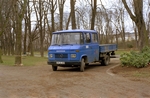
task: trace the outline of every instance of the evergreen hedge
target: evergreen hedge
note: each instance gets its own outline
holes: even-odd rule
[[[150,62],[150,47],[145,47],[141,50],[143,51],[138,52],[132,51],[129,53],[125,53],[121,54],[121,58],[120,59],[123,67],[124,66],[133,66],[139,68],[141,68],[147,66]]]

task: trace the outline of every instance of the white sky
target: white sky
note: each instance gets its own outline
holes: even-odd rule
[[[117,4],[119,3],[116,3],[120,0],[97,0],[97,5],[99,6],[103,5],[106,9],[112,9],[116,7],[114,6],[122,6]],[[127,22],[125,24],[127,32],[128,31],[132,31],[132,29],[133,29],[131,25],[132,25],[132,22],[129,16],[128,17],[128,13],[126,17],[128,18],[128,21],[124,21]],[[70,0],[66,0],[64,7],[64,12],[70,12]],[[88,1],[86,0],[76,0],[76,6],[85,6],[87,3],[88,5],[90,4],[84,1]],[[87,0],[90,2],[92,0]],[[101,3],[102,1],[102,5]]]
[[[100,1],[102,1],[102,5],[103,4],[105,8],[109,9],[113,9],[115,6],[122,6],[120,4],[118,5],[118,3],[117,3],[119,0],[97,0],[97,5],[100,6],[101,6],[101,5]],[[132,31],[133,30],[132,26],[132,22],[128,14],[126,14],[127,20],[126,18],[125,24],[127,32],[128,31]],[[84,1],[88,1],[86,0],[76,0],[76,6],[81,6],[90,5],[86,2]],[[66,0],[64,7],[64,12],[70,12],[70,0]],[[33,20],[37,21],[36,20],[35,15],[32,16]],[[129,2],[130,1],[131,3],[131,0],[126,0]],[[150,0],[144,0],[146,2]],[[90,2],[92,0],[88,0]],[[60,13],[58,12],[56,11],[56,13]]]
[[[97,5],[101,5],[100,1],[102,1],[102,4],[107,8],[111,8],[112,6],[113,5],[117,3],[115,2],[120,0],[97,0]],[[86,5],[86,2],[84,1],[88,1],[86,0],[76,0],[76,6],[79,6],[83,5],[81,6]],[[65,6],[64,11],[68,11],[68,8],[70,11],[70,0],[66,0],[65,2]],[[90,2],[92,0],[88,0]]]

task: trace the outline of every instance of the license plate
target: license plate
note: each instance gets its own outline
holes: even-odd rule
[[[56,64],[65,64],[65,62],[56,62]]]

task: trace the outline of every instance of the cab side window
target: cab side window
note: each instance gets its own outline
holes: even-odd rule
[[[96,43],[98,42],[98,38],[96,33],[92,33],[92,40],[95,44]]]
[[[85,39],[86,43],[90,43],[91,42],[90,33],[85,33]]]

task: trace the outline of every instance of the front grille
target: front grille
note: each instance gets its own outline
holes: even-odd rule
[[[55,58],[68,58],[68,54],[55,54]]]

